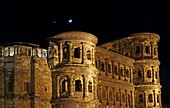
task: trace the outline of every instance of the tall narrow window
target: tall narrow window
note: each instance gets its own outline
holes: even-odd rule
[[[91,94],[92,92],[92,82],[90,80],[88,83],[88,90]]]
[[[147,73],[147,78],[151,78],[151,70],[148,70]]]
[[[80,47],[76,48],[74,50],[74,58],[80,58]]]
[[[118,75],[118,69],[116,65],[115,68],[115,74]]]
[[[123,76],[123,69],[124,68],[120,67],[120,76]]]
[[[159,95],[157,95],[157,103],[159,103]]]
[[[137,46],[136,49],[136,54],[140,54],[140,46]]]
[[[130,94],[128,94],[128,103],[130,107],[131,105],[131,101]]]
[[[145,50],[148,55],[150,53],[150,49],[149,46],[145,46]]]
[[[149,94],[148,96],[148,100],[149,102],[153,102],[152,95],[153,94]]]
[[[31,49],[28,49],[28,56],[29,56],[33,55],[31,53]]]
[[[68,86],[68,81],[67,80],[63,80],[62,83],[61,92],[67,92]]]
[[[12,92],[14,89],[14,87],[13,82],[9,81],[11,82],[8,82],[8,91]]]
[[[143,102],[143,95],[141,93],[139,96],[139,102]]]
[[[82,91],[82,85],[80,80],[76,80],[75,83],[75,91]]]
[[[155,72],[155,78],[158,79],[158,72]]]
[[[90,60],[91,60],[91,51],[89,49],[87,52],[87,59]]]
[[[101,62],[101,71],[104,71],[104,64],[105,63]]]
[[[108,72],[111,73],[111,64],[108,64]]]
[[[139,70],[138,73],[138,78],[141,79],[142,77],[141,70]]]
[[[65,46],[63,49],[63,59],[66,59],[67,55],[67,48]]]

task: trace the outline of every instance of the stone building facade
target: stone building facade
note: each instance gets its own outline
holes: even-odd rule
[[[89,33],[77,31],[71,31],[69,32],[65,32],[49,38],[49,45],[48,49],[41,49],[38,45],[29,43],[20,42],[16,42],[2,45],[0,48],[0,104],[1,108],[162,108],[161,99],[161,89],[159,73],[159,68],[160,62],[158,56],[158,43],[160,39],[159,35],[152,33],[135,33],[125,38],[113,41],[97,46],[96,45],[98,40],[97,37]]]

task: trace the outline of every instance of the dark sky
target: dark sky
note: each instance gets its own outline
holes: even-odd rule
[[[115,2],[107,3],[103,2],[89,3],[80,2],[74,3],[71,1],[60,3],[39,2],[37,3],[28,2],[24,1],[23,3],[19,2],[4,3],[0,3],[0,45],[7,42],[20,41],[30,42],[39,44],[43,47],[47,46],[46,38],[65,31],[76,30],[88,32],[93,34],[97,36],[99,40],[98,44],[100,44],[125,37],[132,33],[141,32],[151,32],[156,33],[160,35],[159,50],[159,57],[161,62],[160,69],[161,85],[163,86],[162,91],[162,97],[164,101],[168,100],[168,97],[170,97],[170,80],[170,67],[169,69],[170,61],[170,44],[169,40],[170,32],[170,10],[169,3],[164,1],[155,1],[151,3],[147,2],[139,2],[125,0],[125,1],[117,0],[120,2]],[[70,17],[74,21],[70,24],[67,22]]]

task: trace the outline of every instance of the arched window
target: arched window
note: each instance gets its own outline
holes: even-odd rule
[[[68,90],[68,81],[66,80],[64,80],[62,81],[61,92],[67,92]]]
[[[151,70],[148,70],[147,73],[147,78],[151,78]]]
[[[140,46],[137,46],[136,49],[136,54],[140,54]]]
[[[153,94],[149,94],[148,96],[148,100],[149,102],[153,102],[152,95]]]
[[[90,60],[91,60],[91,51],[89,49],[87,52],[87,59]]]
[[[122,99],[124,103],[125,101],[125,95],[126,94],[122,93]]]
[[[143,95],[141,93],[139,96],[139,102],[143,102]]]
[[[129,93],[128,95],[128,103],[130,107],[131,105],[131,98]]]
[[[92,92],[92,82],[90,80],[88,83],[88,90],[91,94]]]
[[[74,58],[80,58],[80,47],[76,48],[74,50]]]
[[[82,85],[80,80],[76,80],[75,83],[75,91],[82,91]]]

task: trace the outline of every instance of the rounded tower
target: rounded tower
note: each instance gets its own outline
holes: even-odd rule
[[[48,59],[49,66],[51,69],[52,73],[53,95],[51,103],[53,108],[98,108],[97,89],[98,77],[98,73],[99,73],[95,66],[95,49],[97,42],[97,38],[93,35],[85,32],[75,31],[71,31],[69,32],[65,32],[57,35],[53,37],[49,38]]]
[[[160,39],[159,35],[158,35],[154,33],[135,33],[131,35],[132,39],[133,49],[131,57],[135,59],[135,63],[134,64],[135,68],[134,75],[134,84],[136,85],[135,92],[136,90],[135,95],[136,100],[135,104],[136,108],[162,108],[161,103],[161,89],[159,73],[159,68],[160,62],[158,56],[158,43]]]

